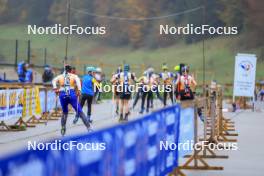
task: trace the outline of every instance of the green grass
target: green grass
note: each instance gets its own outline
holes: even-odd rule
[[[134,50],[127,46],[120,47],[118,48],[107,45],[101,40],[99,41],[94,38],[81,37],[77,36],[70,36],[69,45],[69,56],[74,59],[70,60],[70,63],[77,66],[79,73],[82,74],[85,65],[101,65],[108,78],[111,73],[115,70],[118,65],[125,62],[132,65],[132,71],[134,71],[138,74],[141,74],[143,70],[142,65],[146,66],[150,65],[154,67],[156,71],[160,71],[160,65],[165,62],[167,62],[171,70],[177,64],[182,62],[191,66],[191,69],[198,80],[201,84],[202,76],[202,41],[191,45],[187,45],[180,43],[167,48],[162,48],[154,50],[142,49]],[[27,31],[26,25],[0,25],[0,42],[2,43],[0,49],[0,55],[6,56],[6,61],[13,63],[14,61],[14,40],[16,39],[20,40],[19,54],[19,58],[26,58],[27,54],[26,50],[27,46],[26,40],[30,39],[32,42],[32,53],[34,56],[32,60],[33,64],[43,64],[43,48],[48,48],[48,63],[55,66],[62,66],[62,60],[65,54],[65,44],[66,36],[48,35],[27,35]],[[230,37],[224,37],[206,40],[205,45],[206,69],[206,80],[209,81],[215,79],[222,83],[233,83],[233,74],[234,60],[235,56],[238,52],[253,53],[259,54],[261,48],[256,48],[252,50],[242,50],[238,49],[240,36]],[[257,74],[257,80],[264,78],[264,63],[258,63]]]

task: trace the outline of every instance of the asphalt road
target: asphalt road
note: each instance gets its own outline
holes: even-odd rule
[[[52,140],[53,139],[57,139],[62,137],[60,132],[61,124],[60,120],[52,121],[48,121],[47,125],[43,124],[37,124],[37,126],[33,128],[29,128],[25,131],[13,132],[0,132],[0,158],[7,155],[11,154],[19,150],[27,148],[28,144],[28,141],[36,142]],[[92,111],[92,117],[93,121],[92,126],[92,130],[96,130],[112,126],[118,123],[119,118],[115,113],[115,108],[111,101],[104,101],[103,103],[94,105]],[[69,137],[69,136],[81,134],[88,133],[86,128],[80,118],[77,124],[73,124],[73,120],[76,114],[69,114],[67,121],[67,128],[65,137]],[[139,113],[139,106],[141,102],[139,101],[135,109],[131,110],[131,114],[129,117],[129,121],[143,116]],[[153,111],[161,107],[161,103],[157,101],[154,102],[154,107]],[[17,119],[13,119],[5,123],[9,124],[14,124]],[[84,111],[86,114],[86,107],[84,107]]]
[[[199,170],[201,171],[193,170],[191,171],[187,170],[183,170],[184,173],[189,176],[264,176],[264,136],[263,138],[264,130],[264,102],[259,106],[259,108],[255,113],[250,110],[241,110],[236,113],[224,113],[224,116],[232,119],[235,123],[236,132],[240,135],[237,137],[227,137],[239,140],[237,141],[238,150],[232,151],[217,151],[216,154],[221,155],[227,155],[230,157],[227,159],[206,159],[206,160],[210,166],[221,166],[225,169],[221,171],[209,171]],[[182,165],[185,161],[185,159],[181,159],[180,162]]]

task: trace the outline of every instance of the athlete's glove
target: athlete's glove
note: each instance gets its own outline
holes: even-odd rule
[[[76,96],[80,96],[81,95],[81,91],[79,89],[76,94],[78,95]]]
[[[59,93],[59,89],[55,88],[57,89],[53,89],[57,96]]]

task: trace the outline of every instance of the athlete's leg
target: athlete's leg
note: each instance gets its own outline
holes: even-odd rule
[[[147,94],[147,108],[146,112],[149,112],[149,110],[151,103],[152,98],[153,100],[153,95],[152,91],[149,91]]]
[[[96,100],[101,101],[101,92],[99,90],[98,95],[98,99]]]
[[[117,93],[115,94],[116,100],[115,99],[116,103],[116,114],[118,115],[119,114],[119,110],[120,98],[119,93]]]
[[[141,93],[137,92],[133,103],[133,109],[134,109],[137,103],[139,98],[139,94]]]
[[[81,109],[82,109],[85,103],[86,99],[86,95],[84,94],[82,94],[80,102]],[[78,121],[80,114],[79,116],[78,112],[76,112],[76,115],[74,120],[73,121],[73,122],[75,125]]]
[[[174,103],[173,92],[173,91],[172,89],[169,93],[169,94],[172,104]]]
[[[95,102],[98,103],[99,90],[96,86],[95,96],[94,94]]]
[[[152,92],[151,90],[152,94],[150,98],[150,103],[149,107],[152,108],[154,107],[154,98],[153,92],[155,92],[156,92],[156,90],[152,90],[154,91]]]
[[[91,116],[92,106],[92,104],[93,96],[89,95],[87,97],[87,116]]]
[[[162,102],[163,102],[163,98],[161,96],[159,91],[158,90],[157,88],[156,92],[157,98]]]
[[[124,105],[125,103],[125,113],[128,114],[129,112],[129,100],[125,100]]]
[[[88,121],[87,115],[86,117],[82,110],[80,105],[77,99],[77,97],[75,93],[71,93],[70,103],[76,112],[77,113],[79,114],[83,122],[88,129],[90,126],[89,119]]]
[[[143,91],[142,94],[142,100],[141,105],[141,109],[140,113],[143,113],[145,108],[145,101],[147,94],[147,92]]]
[[[66,132],[66,126],[67,118],[68,114],[67,113],[63,113],[61,120],[61,134],[64,136]]]
[[[68,113],[68,107],[69,101],[69,97],[66,96],[64,92],[60,92],[59,97],[60,102],[63,113],[69,114]]]
[[[92,123],[91,116],[92,106],[93,96],[89,95],[87,97],[87,116],[89,120],[90,123]]]
[[[125,113],[125,117],[124,120],[127,121],[128,120],[129,110],[129,99],[125,99],[124,102]]]
[[[82,94],[81,98],[80,103],[81,108],[83,108],[84,105],[86,100],[87,100],[87,95],[86,94]]]
[[[120,109],[120,116],[119,121],[122,121],[123,119],[123,112],[124,104],[124,100],[122,97],[121,99],[120,102],[121,100]]]
[[[64,135],[65,135],[66,131],[66,125],[68,113],[68,107],[69,101],[69,97],[66,97],[64,92],[61,92],[59,96],[60,101],[63,113],[61,120],[61,134]]]
[[[165,90],[164,93],[163,102],[164,106],[166,106],[167,96],[167,90]]]

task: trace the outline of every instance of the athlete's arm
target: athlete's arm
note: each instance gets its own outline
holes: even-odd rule
[[[59,75],[53,79],[52,82],[53,89],[57,89],[57,83],[61,75]]]
[[[135,79],[137,79],[135,75],[135,73],[131,73],[131,78],[136,84],[137,80]]]
[[[136,78],[136,82],[141,82],[144,78],[144,76],[139,77],[137,80]]]
[[[117,76],[118,75],[114,74],[111,79],[110,81],[112,84],[116,81],[117,77]]]
[[[98,89],[100,89],[100,85],[98,81],[94,78],[93,77],[92,82]]]
[[[136,78],[135,73],[131,73],[131,78],[132,80],[136,80]]]
[[[175,85],[178,85],[180,81],[180,74],[177,73],[175,76]]]
[[[195,78],[191,77],[191,81],[194,86],[196,87],[197,83],[194,79]]]
[[[81,83],[80,78],[76,75],[74,75],[74,77],[76,84],[78,90],[81,91]]]

